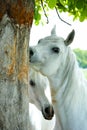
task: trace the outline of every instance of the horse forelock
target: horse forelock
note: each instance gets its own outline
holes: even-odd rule
[[[46,43],[50,42],[53,43],[51,42],[55,43],[58,43],[62,41],[63,43],[64,41],[65,40],[61,37],[59,37],[52,35],[54,36],[48,36],[44,38],[39,40],[38,43],[38,44],[42,43]]]

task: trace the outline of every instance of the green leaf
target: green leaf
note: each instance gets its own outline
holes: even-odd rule
[[[39,12],[39,8],[36,8],[35,10],[34,17],[36,26],[37,25],[38,25],[41,19],[41,14]]]
[[[63,0],[59,0],[62,5],[63,5],[64,7],[66,2]]]
[[[82,0],[78,1],[80,0],[78,0],[76,4],[76,6],[79,10],[80,9],[83,7],[84,1]]]
[[[82,22],[83,21],[86,19],[87,21],[87,0],[42,0],[44,9],[47,15],[47,12],[49,15],[49,8],[52,9],[54,9],[54,7],[57,7],[58,11],[63,12],[67,12],[73,16],[73,20],[77,20],[76,19]],[[41,16],[42,16],[41,12],[43,12],[43,9],[41,4],[41,0],[36,0],[35,3],[35,13],[34,18],[36,22],[35,23],[39,24],[41,22],[42,18]]]
[[[56,5],[57,0],[49,0],[48,4],[49,8],[53,9]]]
[[[86,19],[87,15],[87,10],[83,8],[81,12],[80,18],[80,22],[81,22],[85,21],[83,20]]]

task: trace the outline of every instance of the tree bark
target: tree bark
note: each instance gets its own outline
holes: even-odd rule
[[[29,43],[30,29],[32,24],[34,11],[34,1],[32,0],[0,0],[0,6],[1,4],[0,11],[0,130],[30,130],[29,127],[29,109],[28,90],[28,83],[29,59]]]

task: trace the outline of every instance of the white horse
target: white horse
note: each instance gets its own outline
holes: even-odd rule
[[[56,35],[55,28],[53,28],[53,30],[51,32],[51,36],[46,37],[40,40],[39,39],[38,45],[35,46],[30,48],[30,63],[33,67],[35,69],[41,72],[42,74],[47,76],[50,82],[51,91],[53,106],[54,106],[54,110],[56,117],[56,121],[55,130],[87,130],[87,82],[78,65],[75,55],[68,45],[72,43],[74,36],[75,32],[73,29],[72,31],[65,40],[61,37],[59,37]]]
[[[50,92],[49,83],[46,77],[42,75],[38,72],[37,72],[31,68],[30,70],[29,77],[29,103],[30,101],[29,106],[29,112],[30,122],[29,127],[30,125],[30,130],[53,130],[54,125],[54,121],[55,119],[53,118],[54,114],[54,112],[53,108],[51,104],[51,97]],[[33,104],[35,105],[32,105]],[[49,120],[51,121],[48,121]]]

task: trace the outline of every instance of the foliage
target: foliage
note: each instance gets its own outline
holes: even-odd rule
[[[75,49],[74,51],[76,55],[78,62],[80,67],[85,68],[87,68],[87,51],[85,50]]]
[[[42,10],[40,2],[38,2],[40,1],[36,2],[35,6],[36,4],[35,9],[34,17],[35,21],[35,24],[38,25],[40,20],[41,20],[41,12]]]
[[[45,10],[45,14],[49,9],[53,9],[52,10],[56,8],[58,8],[56,9],[60,12],[67,12],[71,15],[73,15],[73,20],[79,19],[81,22],[85,20],[86,18],[87,20],[87,0],[36,0],[35,5],[36,3],[35,10],[35,18],[34,16],[35,20],[35,23],[38,24],[42,17],[41,12]]]
[[[87,69],[83,69],[83,72],[87,80]]]

